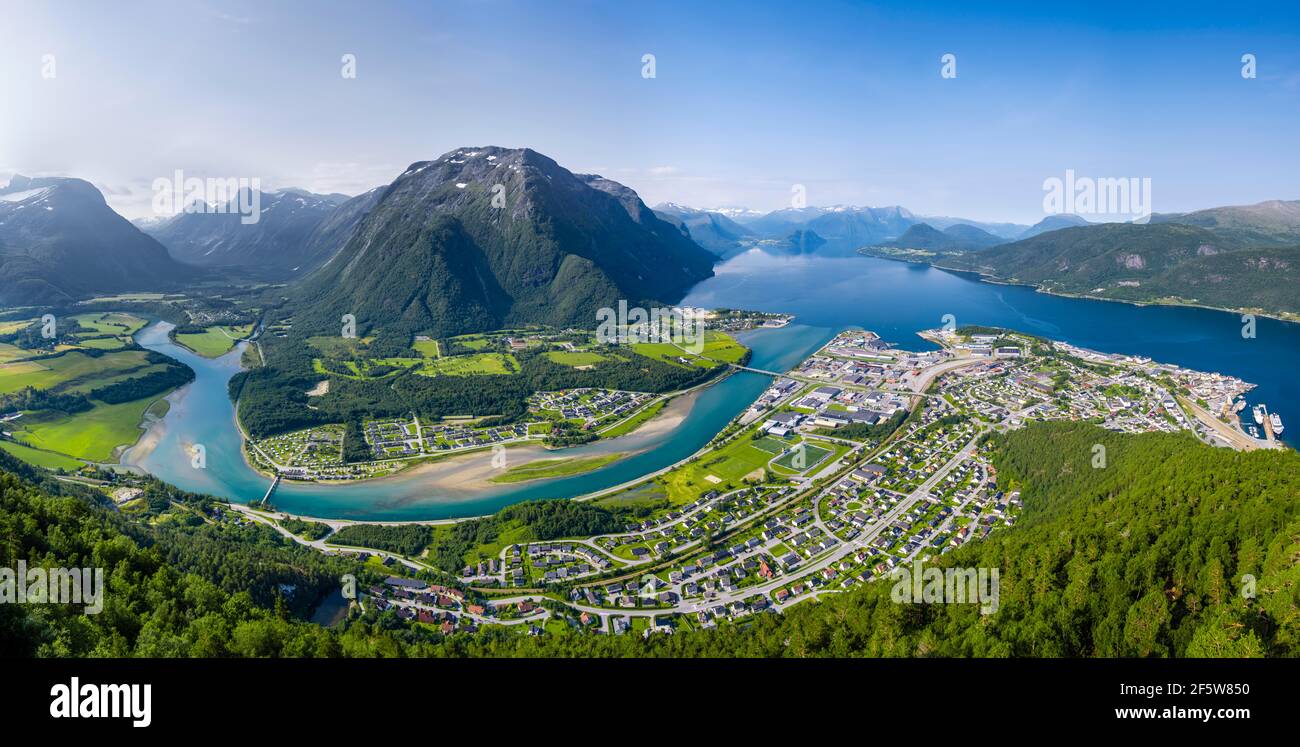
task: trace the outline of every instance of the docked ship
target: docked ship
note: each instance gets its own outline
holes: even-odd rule
[[[1253,409],[1253,417],[1256,423],[1262,426],[1267,415],[1267,410],[1263,404],[1256,404]]]
[[[1279,435],[1284,431],[1284,427],[1279,415],[1277,413],[1273,413],[1268,416],[1274,435]]]

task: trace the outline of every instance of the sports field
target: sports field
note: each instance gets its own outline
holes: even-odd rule
[[[789,448],[790,443],[771,436],[764,436],[759,439],[752,442],[753,446],[774,456]]]
[[[824,448],[805,441],[794,448],[773,463],[774,466],[795,473],[802,473],[816,466],[834,451],[829,448]]]
[[[683,465],[659,477],[672,503],[686,503],[711,490],[723,490],[740,488],[745,477],[762,472],[775,453],[767,451],[756,444],[767,439],[754,440],[751,436],[753,429],[741,434],[717,451],[707,453],[698,460]]]

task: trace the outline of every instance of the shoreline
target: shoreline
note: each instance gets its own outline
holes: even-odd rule
[[[655,448],[658,440],[686,419],[701,391],[724,381],[736,371],[729,366],[721,374],[690,388],[660,395],[626,418],[631,420],[656,403],[664,403],[660,411],[625,434],[569,447],[548,447],[536,439],[502,444],[518,457],[518,448],[528,449],[527,458],[511,460],[513,466],[554,458],[580,458],[617,453],[620,457],[589,472],[594,472]],[[343,487],[366,483],[382,486],[420,481],[422,487],[465,493],[500,489],[503,485],[488,481],[498,469],[488,471],[466,464],[472,457],[491,451],[490,445],[455,454],[423,456],[409,467],[382,477],[325,481],[284,479],[288,486],[315,489],[336,485]],[[123,451],[122,466],[151,474],[138,463],[149,456],[167,436],[166,418],[152,418],[148,424],[142,422],[141,437]],[[231,419],[240,438],[240,456],[249,471],[270,482],[276,475],[254,465],[249,458],[248,449],[255,448],[240,420],[237,400],[231,410]],[[325,522],[374,523],[394,523],[393,520],[339,519],[293,514],[305,520]],[[193,382],[166,394],[170,410],[188,395]],[[255,341],[240,340],[233,349],[217,359],[205,358],[209,362],[241,353]],[[445,523],[473,519],[478,515],[451,519],[397,520],[406,523]],[[575,475],[562,475],[521,481],[515,484],[541,484]],[[165,341],[192,355],[198,354],[168,337]],[[245,506],[250,504],[214,496],[222,504]],[[238,370],[246,370],[241,358]],[[481,460],[480,465],[490,464],[489,460]],[[613,429],[626,421],[610,425]],[[576,448],[583,451],[571,455]]]
[[[363,483],[381,486],[398,482],[420,481],[421,485],[433,490],[458,491],[482,491],[500,489],[503,485],[490,481],[500,470],[490,459],[477,458],[494,452],[490,445],[455,454],[437,455],[410,460],[412,464],[396,473],[379,477],[354,480],[312,481],[286,480],[289,485],[306,485],[325,488]],[[652,443],[628,443],[622,439],[635,438],[641,442],[651,441],[680,426],[694,406],[696,392],[688,391],[673,396],[663,410],[629,434],[569,447],[554,448],[544,445],[539,438],[505,444],[508,453],[513,452],[515,458],[507,459],[512,467],[555,458],[579,458],[607,455],[603,452],[622,454],[620,458],[600,467],[605,467],[649,450]],[[566,476],[559,476],[518,482],[512,484],[539,484]],[[583,453],[573,454],[572,450],[585,448]]]
[[[443,526],[492,517],[495,513],[442,519],[382,520],[352,519],[332,519],[300,514],[293,514],[276,509],[273,513],[293,519],[316,522],[334,526],[342,526],[364,524],[401,526],[410,525]],[[651,480],[699,457],[714,448],[716,435],[694,452],[667,466],[607,488],[569,497],[563,500],[583,502],[595,501]],[[674,401],[683,395],[694,396],[700,391],[723,381],[736,373],[737,368],[729,367],[728,371],[717,377],[671,397],[664,411],[640,426],[635,433],[640,432],[660,421]],[[749,405],[729,421],[727,427],[731,425],[749,409]],[[251,508],[250,504],[239,504],[229,501],[221,501],[226,505]],[[632,456],[639,452],[629,452],[624,456]],[[789,324],[796,318],[791,315]],[[377,479],[393,479],[395,476]],[[756,332],[762,330],[750,330],[747,332]],[[328,536],[323,541],[328,543]]]
[[[580,459],[617,453],[619,457],[588,472],[595,472],[656,448],[666,433],[679,426],[688,417],[700,392],[726,380],[738,370],[729,364],[719,375],[687,389],[660,395],[619,423],[609,426],[615,428],[657,403],[664,403],[660,411],[625,434],[570,447],[546,447],[539,439],[503,444],[517,456],[519,448],[529,449],[525,460],[511,460],[513,466],[559,457]],[[466,493],[499,489],[503,485],[489,481],[498,469],[484,470],[489,460],[467,465],[471,457],[490,451],[490,445],[453,455],[427,455],[409,467],[383,477],[322,481],[284,479],[290,486],[310,489],[370,483],[381,486],[420,481],[420,487]],[[166,418],[152,418],[135,443],[123,451],[122,466],[151,474],[138,463],[149,456],[167,436]],[[277,509],[276,513],[316,522],[445,524],[474,519],[480,515],[438,519],[389,520],[375,519],[336,519],[284,512]],[[247,449],[256,448],[239,420],[238,402],[234,401],[230,416],[240,437],[240,455],[249,470],[269,482],[276,476],[251,464]],[[189,394],[193,381],[161,397],[169,402],[169,411]],[[619,489],[651,479],[680,463],[639,476],[613,487]],[[243,353],[254,341],[240,339],[232,350],[212,361]],[[569,496],[569,500],[587,500],[609,494],[611,488]],[[560,475],[519,482],[518,484],[543,484],[575,475]],[[167,336],[166,341],[191,355],[200,355]],[[220,504],[250,506],[239,501],[214,496]],[[750,329],[735,336],[742,341],[747,336],[771,328]],[[792,324],[795,318],[791,314],[782,327]],[[237,369],[246,370],[241,357]],[[710,448],[706,445],[689,459]]]
[[[538,452],[522,464],[544,459],[565,458],[570,450],[612,443],[631,436],[653,437],[680,424],[689,412],[700,389],[721,381],[731,375],[731,371],[693,388],[659,396],[623,420],[608,427],[613,429],[659,401],[665,402],[663,409],[628,433],[610,438],[600,438],[587,443],[561,447],[547,446],[541,438],[529,438],[499,444],[508,450],[528,449]],[[284,484],[330,488],[367,483],[381,485],[386,481],[408,480],[442,466],[458,466],[469,457],[492,451],[497,444],[490,444],[450,453],[434,453],[412,458],[387,460],[393,462],[402,462],[406,465],[392,473],[380,476],[332,480],[298,479],[282,474]],[[248,458],[248,449],[253,445],[238,419],[238,403],[235,404],[235,421],[241,435],[241,455],[249,469],[271,481],[277,475],[255,464]],[[467,481],[468,485],[458,484],[447,486],[451,489],[489,489],[502,483]],[[634,447],[629,450],[617,452],[623,456],[610,464],[646,451],[650,447]],[[679,416],[673,410],[675,403],[680,410],[679,400],[690,406]],[[563,476],[512,482],[512,484],[541,482]],[[665,416],[674,416],[671,423],[666,425]]]
[[[287,512],[275,507],[273,501],[271,509],[254,507],[250,505],[222,499],[219,503],[233,507],[248,508],[294,519],[341,526],[354,525],[419,525],[436,526],[449,525],[491,517],[495,513],[450,518],[432,519],[387,520],[379,519],[345,519],[321,517]],[[707,444],[698,451],[680,461],[660,470],[640,476],[630,481],[602,490],[571,497],[563,500],[588,501],[601,497],[611,491],[622,489],[655,477],[665,471],[672,469],[708,450],[711,447]],[[679,425],[689,412],[683,413],[670,424],[663,419],[670,407],[665,407],[665,411],[660,413],[645,423],[632,435],[641,433],[653,425],[660,431],[668,430]],[[414,471],[420,467],[433,467],[426,463],[404,472],[373,480],[391,480],[399,478],[414,479],[418,476]],[[599,468],[603,468],[645,451],[651,447],[648,446],[620,452],[620,458]],[[555,458],[550,454],[563,453],[563,449],[543,451],[542,459]],[[543,478],[527,481],[531,483],[540,483],[556,478]],[[686,390],[687,396],[691,396],[692,400],[689,404],[693,407],[693,400],[696,390]],[[500,484],[485,482],[486,488],[500,487]],[[325,485],[325,483],[302,482],[298,484],[313,485]],[[720,377],[709,384],[721,381],[725,377]],[[673,400],[681,399],[682,395],[674,395]],[[612,443],[625,436],[606,441]],[[649,434],[654,436],[660,433]]]
[[[1059,297],[1119,303],[1140,307],[1171,307],[1196,308],[1240,315],[1248,314],[1288,323],[1300,324],[1300,313],[1278,312],[1240,307],[1223,307],[1187,301],[1147,301],[1109,297],[1049,289],[1043,286],[1029,282],[1014,281],[1001,278],[972,269],[950,267],[927,261],[859,252],[859,256],[924,266],[957,274],[975,276],[978,281],[994,285],[1012,286],[1031,288],[1038,292]]]

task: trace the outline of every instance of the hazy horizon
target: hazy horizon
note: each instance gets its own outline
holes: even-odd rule
[[[501,0],[362,6],[191,2],[142,2],[127,6],[11,4],[0,37],[0,80],[16,102],[0,126],[0,181],[13,174],[80,177],[99,187],[115,210],[132,219],[153,216],[151,183],[180,169],[188,176],[258,178],[266,192],[292,187],[354,195],[389,182],[412,164],[464,146],[531,147],[577,173],[596,173],[628,185],[649,205],[668,201],[699,208],[742,207],[765,212],[790,206],[792,188],[802,185],[808,205],[902,206],[919,215],[1031,224],[1043,219],[1043,181],[1072,172],[1097,178],[1150,178],[1153,212],[1168,213],[1300,197],[1294,185],[1300,159],[1292,134],[1300,116],[1300,35],[1292,5],[1221,18],[1194,4],[1155,24],[1130,4],[1099,3],[1076,9],[1014,3],[992,10],[940,4],[922,10],[902,3],[829,3],[804,9],[765,3],[660,4],[647,8],[600,3],[541,6]],[[1243,78],[1243,54],[1256,55],[1257,78]],[[955,55],[956,78],[940,74],[947,54]],[[346,55],[354,55],[355,77],[345,76]],[[654,55],[654,77],[645,77],[647,55]]]

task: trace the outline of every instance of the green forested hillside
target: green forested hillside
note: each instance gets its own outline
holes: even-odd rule
[[[997,279],[1032,284],[1048,290],[1135,301],[1180,301],[1215,307],[1261,310],[1267,313],[1300,313],[1300,291],[1297,282],[1300,271],[1300,247],[1246,248],[1236,234],[1176,223],[1107,224],[1061,229],[986,250],[942,257],[936,261],[946,267],[977,271]]]
[[[104,568],[104,609],[97,615],[84,615],[82,605],[0,604],[0,656],[100,657],[105,656],[307,656],[338,655],[338,640],[325,629],[295,620],[308,612],[325,589],[337,588],[337,578],[348,569],[341,561],[287,543],[266,527],[207,524],[201,517],[200,502],[169,510],[169,501],[198,499],[154,483],[145,496],[151,508],[136,521],[98,504],[93,490],[54,481],[0,451],[0,567],[13,569],[21,558],[29,567]]]
[[[1115,223],[1061,229],[950,260],[950,264],[980,271],[1002,278],[1083,291],[1119,281],[1153,277],[1183,262],[1211,252],[1218,253],[1239,247],[1223,241],[1205,229],[1175,224],[1145,225]]]
[[[974,605],[910,605],[891,602],[888,580],[715,630],[652,636],[577,634],[531,637],[499,629],[445,636],[372,613],[338,633],[298,622],[282,602],[258,603],[268,584],[255,576],[247,556],[220,562],[201,530],[147,531],[76,497],[46,497],[50,484],[38,487],[13,475],[0,475],[0,565],[12,566],[17,557],[59,565],[103,565],[111,570],[109,605],[98,617],[51,606],[0,605],[0,651],[12,654],[73,655],[625,656],[1294,656],[1300,650],[1300,456],[1290,451],[1236,452],[1205,446],[1182,434],[1121,435],[1082,424],[1054,423],[996,436],[995,464],[1002,487],[1022,487],[1025,509],[1017,525],[941,557],[938,565],[999,568],[1000,609],[984,617]],[[261,539],[258,564],[284,567],[328,562],[308,556],[309,551]],[[1095,444],[1106,446],[1108,467],[1091,467]],[[0,453],[1,468],[41,478]]]
[[[1181,264],[1144,284],[1145,288],[1117,288],[1111,295],[1117,298],[1131,297],[1134,301],[1166,296],[1191,300],[1204,305],[1227,308],[1257,309],[1269,312],[1300,312],[1300,246],[1277,249],[1251,249],[1200,257]]]
[[[1000,568],[1000,609],[985,617],[972,605],[902,605],[891,602],[889,581],[796,607],[781,616],[762,615],[747,627],[652,637],[648,643],[627,637],[525,639],[455,638],[447,645],[465,655],[892,656],[1291,656],[1300,652],[1300,457],[1291,451],[1241,453],[1204,446],[1186,436],[1159,434],[1126,436],[1079,424],[1041,424],[997,438],[996,463],[1003,486],[1016,481],[1024,487],[1025,511],[1019,524],[942,557],[939,565]],[[1095,443],[1107,446],[1108,468],[1090,467]],[[1242,597],[1245,575],[1256,577],[1255,598]]]
[[[1271,200],[1251,205],[1217,207],[1180,214],[1156,214],[1151,217],[1151,223],[1178,223],[1203,227],[1222,237],[1236,241],[1245,246],[1260,247],[1285,246],[1300,243],[1300,200]]]
[[[1006,241],[975,227],[965,224],[957,224],[941,231],[925,223],[919,223],[910,227],[899,237],[889,242],[885,242],[884,246],[905,249],[917,249],[944,253],[983,249],[1003,243]]]

